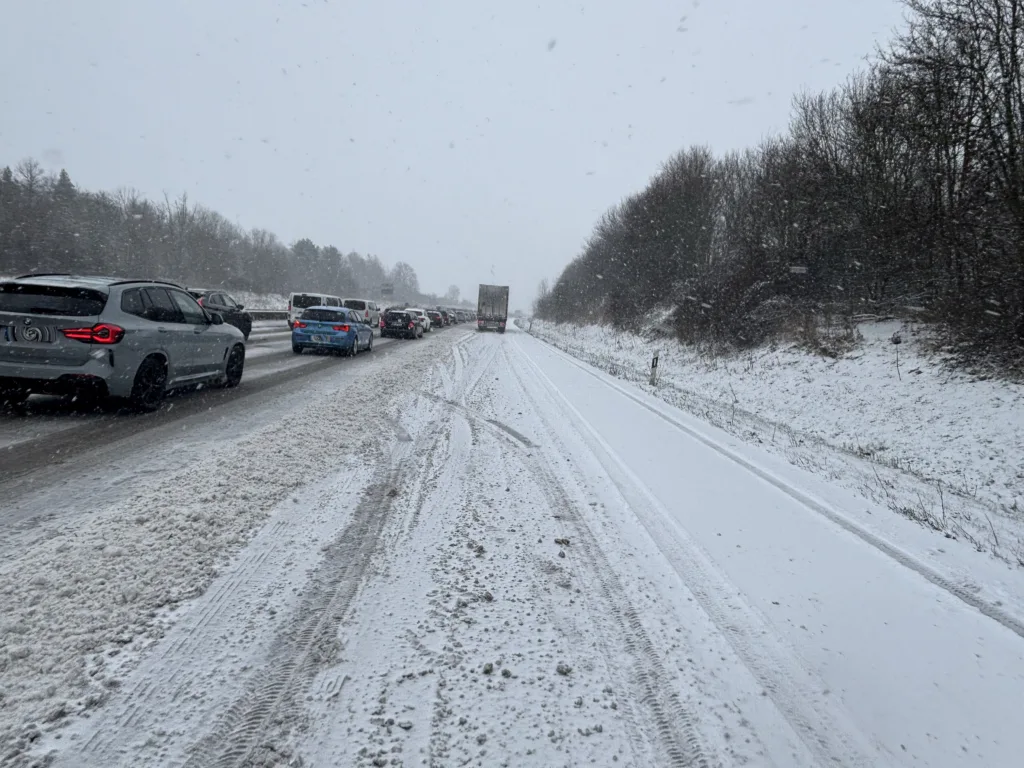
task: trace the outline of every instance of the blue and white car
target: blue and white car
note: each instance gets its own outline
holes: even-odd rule
[[[292,329],[292,348],[294,353],[300,354],[307,349],[317,349],[354,356],[361,351],[373,351],[373,334],[371,326],[365,323],[359,312],[350,309],[327,306],[315,306],[305,309],[300,317],[294,321]]]

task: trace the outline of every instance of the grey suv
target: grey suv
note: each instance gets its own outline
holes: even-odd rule
[[[169,282],[50,274],[38,274],[0,281],[0,404],[21,402],[33,393],[126,397],[135,408],[145,411],[156,410],[168,390],[212,382],[229,387],[237,386],[243,376],[245,349],[243,333],[219,316],[202,308],[184,288]]]

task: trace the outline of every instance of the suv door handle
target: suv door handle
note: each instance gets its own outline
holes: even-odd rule
[[[164,327],[159,327],[158,330],[161,333],[170,333],[171,329]]]

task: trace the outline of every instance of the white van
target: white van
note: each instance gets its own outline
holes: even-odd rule
[[[354,310],[360,314],[364,322],[368,324],[375,330],[379,330],[381,309],[376,302],[368,299],[344,298],[342,301],[342,306]]]
[[[291,329],[295,322],[308,307],[321,306],[341,307],[342,303],[339,297],[317,293],[305,292],[291,293],[289,297],[288,312],[288,325]]]

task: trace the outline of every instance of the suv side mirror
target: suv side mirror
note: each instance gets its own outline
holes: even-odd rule
[[[239,311],[244,309],[244,305],[242,304],[237,304],[236,307],[237,311],[238,309]]]
[[[211,324],[216,325],[220,325],[224,324],[223,316],[219,313],[214,312],[210,312],[209,317]]]

